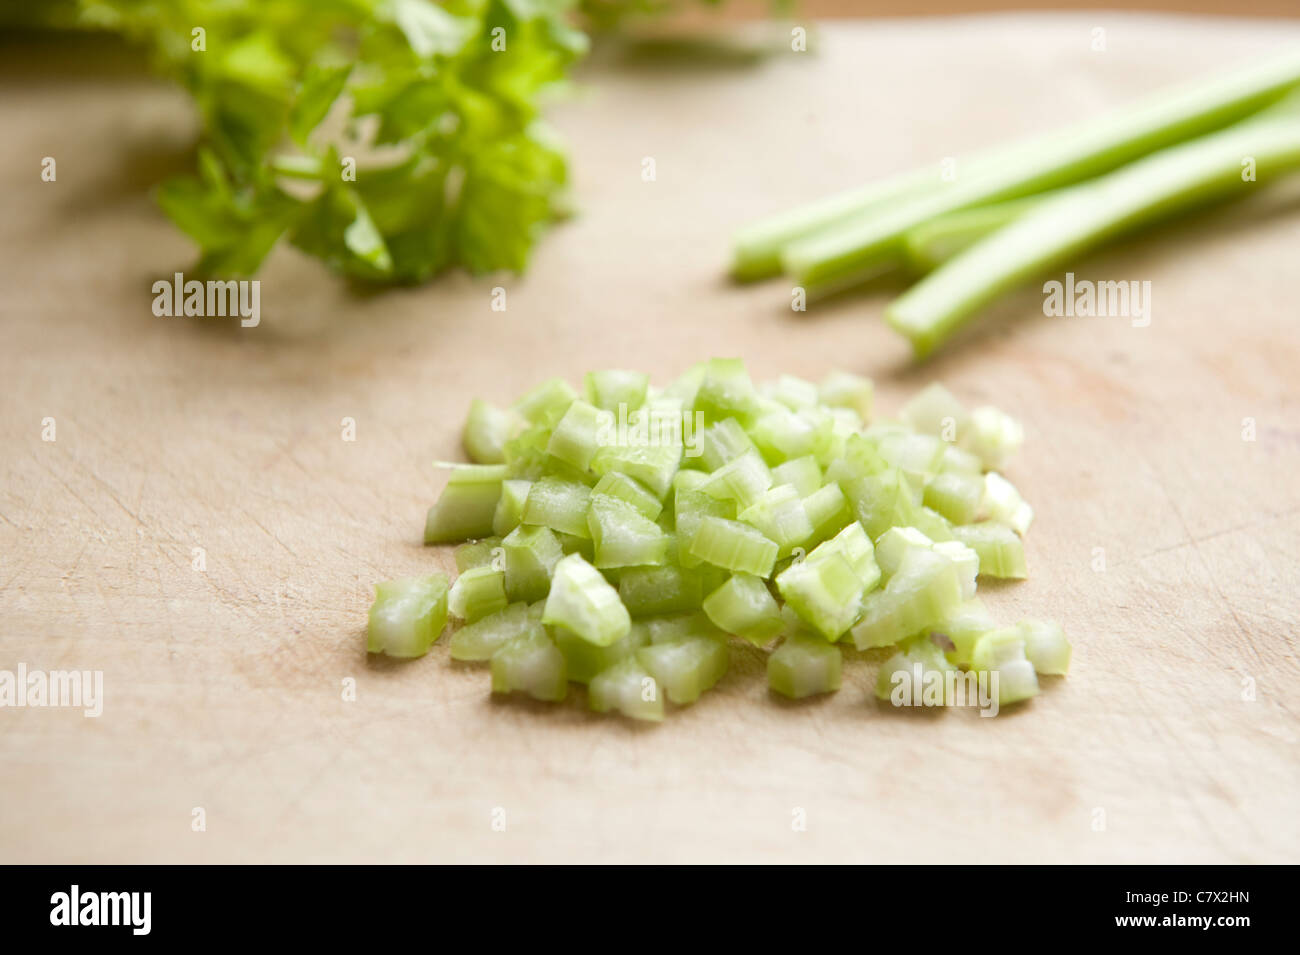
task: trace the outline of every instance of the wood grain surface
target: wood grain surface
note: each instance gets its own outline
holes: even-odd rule
[[[779,55],[757,66],[644,62],[608,51],[592,59],[577,95],[553,113],[574,154],[578,217],[549,236],[524,279],[450,277],[418,289],[359,295],[291,251],[277,252],[262,278],[262,325],[153,317],[150,284],[190,264],[192,252],[150,201],[148,186],[190,163],[194,123],[184,96],[141,75],[120,52],[7,45],[0,57],[0,382],[0,667],[102,670],[104,714],[33,708],[0,710],[0,861],[1086,861],[1300,861],[1296,629],[1300,614],[1298,203],[1280,192],[1177,224],[1073,264],[1078,278],[1151,281],[1152,324],[1139,329],[1123,318],[1044,318],[1037,289],[1009,298],[960,346],[918,370],[879,318],[890,289],[868,289],[793,315],[782,282],[735,289],[720,278],[730,228],[753,217],[875,176],[1092,115],[1162,86],[1300,42],[1295,24],[1110,16],[1107,53],[1090,51],[1091,14],[821,25],[815,53]],[[844,368],[873,376],[885,412],[935,377],[971,403],[994,402],[1024,419],[1029,440],[1009,472],[1038,511],[1027,541],[1030,581],[982,589],[1000,617],[1056,616],[1075,642],[1074,669],[1030,704],[996,718],[894,711],[868,696],[879,655],[853,656],[837,696],[793,705],[768,694],[761,651],[737,648],[718,690],[652,728],[588,714],[581,688],[556,707],[490,697],[486,671],[450,664],[444,642],[418,662],[368,660],[362,649],[365,614],[376,580],[451,566],[450,551],[420,546],[424,512],[440,488],[430,461],[458,455],[458,426],[471,395],[504,402],[543,377],[610,365],[643,368],[661,382],[700,357],[740,353],[758,378]],[[41,157],[57,157],[57,182],[40,181]],[[490,310],[493,286],[507,288],[507,311]],[[657,181],[641,180],[644,156],[656,158]],[[356,441],[342,440],[342,418],[356,419]],[[44,418],[56,419],[56,441],[41,440]]]

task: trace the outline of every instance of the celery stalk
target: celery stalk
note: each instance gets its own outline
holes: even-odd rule
[[[891,326],[909,338],[918,357],[928,355],[985,305],[1001,293],[1091,249],[1107,239],[1180,210],[1254,187],[1241,179],[1243,156],[1255,159],[1258,177],[1266,181],[1300,167],[1300,123],[1293,117],[1253,118],[1230,128],[1162,150],[1101,177],[1061,191],[932,272],[887,308],[886,316]]]
[[[1152,152],[1216,130],[1263,108],[1300,84],[1300,53],[1293,51],[1282,56],[1156,95],[1145,101],[1007,150],[1001,162],[978,164],[978,169],[944,189],[936,189],[871,210],[785,246],[780,257],[784,269],[806,288],[896,267],[904,261],[903,237],[912,228],[943,215],[983,203],[1012,199],[1069,185],[1103,174]],[[1044,206],[1007,227],[1013,229],[1043,215]],[[1033,248],[1027,243],[1010,249],[1026,256]],[[1244,155],[1256,155],[1248,150],[1235,154],[1234,169]],[[915,340],[933,344],[934,332]],[[911,312],[899,312],[901,323]]]
[[[922,273],[931,271],[986,236],[1019,218],[1026,212],[1052,193],[1042,194],[959,210],[918,225],[902,236],[907,258],[912,269]]]

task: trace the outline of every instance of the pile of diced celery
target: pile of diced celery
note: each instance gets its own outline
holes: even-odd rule
[[[929,385],[903,407],[897,420],[872,423],[873,388],[866,378],[834,372],[819,385],[789,375],[757,388],[737,359],[714,359],[697,365],[662,390],[650,385],[647,374],[619,370],[590,372],[580,393],[559,377],[542,383],[505,410],[474,400],[463,434],[473,464],[451,465],[447,486],[427,516],[425,543],[459,542],[455,583],[440,574],[380,584],[370,614],[368,650],[403,657],[421,656],[439,638],[449,615],[462,622],[449,641],[454,659],[490,662],[493,690],[555,702],[566,697],[570,682],[586,683],[590,708],[650,720],[663,719],[664,697],[676,705],[692,703],[726,674],[732,636],[771,650],[766,668],[771,689],[793,699],[834,691],[841,685],[842,647],[896,649],[880,668],[876,695],[887,700],[894,671],[996,670],[1001,705],[1035,696],[1040,673],[1064,674],[1071,650],[1059,626],[1035,620],[999,627],[976,596],[976,577],[1025,578],[1023,540],[1033,511],[1000,470],[1023,441],[1022,427],[994,407],[967,410],[941,385]]]

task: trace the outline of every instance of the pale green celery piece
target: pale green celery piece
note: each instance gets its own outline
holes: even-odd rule
[[[596,712],[616,711],[629,718],[657,722],[663,719],[663,700],[656,681],[634,656],[628,656],[591,678],[588,690],[589,707]]]
[[[448,604],[451,614],[470,623],[504,609],[508,604],[504,584],[504,571],[489,564],[473,567],[460,574],[452,585],[448,597]]]
[[[805,287],[813,287],[898,267],[905,262],[903,237],[913,228],[929,220],[976,205],[1031,195],[1097,177],[1095,183],[1151,161],[1138,158],[1176,144],[1227,125],[1277,100],[1300,81],[1300,55],[1292,51],[1279,58],[1161,94],[1130,107],[1108,113],[1065,130],[1005,149],[1000,163],[978,162],[975,172],[960,177],[947,188],[926,191],[899,202],[881,205],[786,246],[781,255],[782,268]],[[1077,234],[1092,219],[1114,220],[1113,210],[1070,208],[1071,216],[1046,211],[1063,200],[1054,197],[956,257],[921,282],[926,284],[1004,233],[1018,229],[1049,246],[1069,240],[1051,230],[1027,227],[1034,220],[1050,219],[1062,234]],[[1146,204],[1157,205],[1187,188],[1169,182],[1185,171],[1176,163],[1139,184],[1153,192]],[[1027,240],[1002,251],[997,259],[984,259],[980,265],[996,272],[1014,268],[1007,256],[1040,258]],[[912,306],[895,316],[901,325],[920,333],[922,311]],[[1256,155],[1256,147],[1237,148],[1231,165],[1239,182],[1240,157]],[[931,328],[915,343],[922,351],[926,340],[933,344],[939,329]]]
[[[981,509],[987,518],[1007,525],[1021,535],[1026,533],[1033,519],[1033,510],[1013,485],[1001,475],[993,471],[985,474]]]
[[[463,573],[470,568],[492,564],[497,552],[497,548],[501,547],[503,539],[493,536],[479,540],[468,542],[455,548],[454,555],[458,573]]]
[[[630,614],[638,617],[698,610],[702,605],[703,585],[699,574],[670,564],[662,567],[649,567],[627,568],[620,576],[618,592]]]
[[[875,539],[893,526],[914,525],[920,497],[898,470],[891,470],[850,481],[845,489],[846,494],[854,508],[855,514],[871,538]]]
[[[508,469],[509,476],[521,479],[536,480],[547,472],[551,458],[545,450],[551,432],[548,426],[532,424],[527,426],[519,433],[507,441],[504,446],[504,456]]]
[[[862,580],[845,558],[839,552],[831,552],[814,559],[811,554],[807,559],[793,563],[776,577],[776,584],[785,602],[807,623],[827,640],[834,641],[850,628],[859,615],[864,588]]]
[[[846,526],[855,519],[848,501],[838,483],[829,483],[804,498],[804,509],[815,530],[809,542],[816,545],[835,536]]]
[[[677,398],[683,403],[683,407],[690,407],[694,400],[695,395],[707,371],[707,362],[702,361],[694,364],[670,383],[662,392],[662,396]]]
[[[577,682],[587,684],[598,674],[621,661],[632,656],[636,650],[648,643],[648,637],[641,629],[633,628],[622,638],[607,646],[597,646],[562,627],[558,626],[553,629],[554,642],[565,658],[568,679]]]
[[[984,464],[980,457],[972,452],[955,445],[950,444],[945,449],[941,465],[941,473],[950,474],[961,474],[979,476],[984,469]]]
[[[674,519],[677,536],[679,563],[687,569],[696,566],[701,562],[690,554],[690,549],[701,522],[709,516],[731,519],[736,518],[737,508],[734,501],[722,500],[713,497],[701,489],[701,485],[707,480],[707,476],[695,471],[680,471],[675,480],[674,507]]]
[[[965,666],[970,664],[972,651],[977,641],[986,633],[997,628],[996,623],[981,600],[975,598],[964,601],[933,626],[934,633],[943,637],[952,648],[946,650],[947,659],[955,665]]]
[[[873,475],[880,475],[890,470],[889,465],[883,460],[875,443],[862,434],[854,434],[845,439],[842,454],[825,467],[825,482],[833,481],[846,485],[860,478]]]
[[[675,613],[644,618],[633,625],[643,629],[649,643],[654,644],[676,642],[689,637],[706,636],[725,641],[727,634],[716,626],[702,610],[697,609],[691,612]]]
[[[512,601],[542,601],[549,593],[551,576],[556,565],[564,555],[561,544],[553,531],[545,526],[519,526],[501,541],[506,595]]]
[[[807,455],[784,462],[771,469],[774,486],[779,487],[785,485],[793,487],[801,498],[806,498],[822,488],[822,473],[816,457],[812,455]]]
[[[504,537],[522,524],[523,512],[532,482],[526,480],[508,479],[502,482],[502,490],[497,505],[493,521],[494,534],[499,537]]]
[[[462,434],[462,443],[471,461],[480,464],[505,464],[505,444],[523,428],[523,421],[513,409],[500,409],[481,399],[473,399]]]
[[[939,471],[946,445],[942,439],[931,434],[905,433],[883,435],[878,443],[880,454],[886,461],[922,486],[928,479]]]
[[[808,560],[816,561],[833,553],[842,556],[860,579],[865,590],[871,590],[880,582],[881,570],[876,561],[872,544],[861,524],[855,521],[851,521],[831,539],[818,546],[808,556]]]
[[[999,470],[1020,450],[1024,440],[1024,432],[1020,422],[993,406],[980,406],[972,412],[969,427],[962,443],[965,449],[976,456],[987,470]]]
[[[592,469],[601,477],[616,470],[644,484],[654,494],[662,499],[667,493],[682,461],[683,445],[662,442],[643,447],[637,446],[622,447],[614,445],[601,447],[592,462]]]
[[[702,429],[697,436],[699,453],[697,459],[705,470],[713,472],[748,451],[753,450],[755,446],[744,428],[733,418],[726,418]]]
[[[591,491],[593,498],[602,495],[614,498],[630,505],[646,518],[654,521],[663,510],[663,504],[659,498],[637,481],[620,472],[611,471],[601,477]]]
[[[948,558],[955,566],[961,586],[962,600],[969,600],[975,596],[979,566],[978,554],[971,548],[957,540],[936,542],[933,546],[934,552]]]
[[[973,522],[978,516],[985,489],[984,479],[977,473],[973,474],[959,471],[942,471],[925,484],[923,495],[924,505],[932,508],[954,523],[965,524]]]
[[[838,647],[816,636],[810,637],[795,634],[784,640],[768,659],[767,668],[769,688],[791,699],[801,699],[809,696],[838,691],[841,685],[842,653]]]
[[[730,571],[748,573],[763,577],[770,576],[778,554],[779,546],[756,529],[741,522],[710,516],[701,521],[690,547],[690,554],[694,557]]]
[[[933,548],[934,542],[922,532],[913,527],[901,526],[891,528],[877,538],[874,548],[875,559],[883,574],[890,577],[897,571],[908,549],[914,547],[929,549]]]
[[[652,676],[669,700],[678,705],[684,705],[696,701],[702,693],[713,687],[725,673],[728,665],[728,649],[723,641],[707,636],[694,636],[675,641],[652,644],[636,650],[636,659]]]
[[[599,646],[609,646],[627,635],[630,628],[630,617],[613,586],[579,554],[570,554],[556,564],[542,620],[545,624],[563,626],[589,642]]]
[[[1026,658],[1024,636],[1019,627],[1012,626],[993,630],[980,637],[974,646],[971,657],[971,668],[978,672],[996,672],[998,677],[998,699],[1001,706],[1033,697],[1038,693],[1038,683],[1033,664]]]
[[[541,627],[540,621],[534,619],[528,603],[516,602],[497,612],[483,617],[453,632],[450,642],[450,654],[453,659],[478,662],[490,660],[495,652],[514,640]]]
[[[619,499],[603,495],[592,495],[587,521],[594,548],[594,566],[601,569],[640,566],[663,565],[667,562],[669,537],[655,522],[645,517],[631,505]]]
[[[888,646],[931,627],[943,619],[962,602],[962,591],[957,569],[951,560],[929,549],[909,547],[897,572],[891,576],[883,589],[869,593],[864,597],[862,615],[851,631],[853,640],[858,649]]]
[[[503,481],[507,475],[506,465],[453,465],[448,482],[437,501],[428,511],[424,536],[425,544],[454,542],[487,537],[493,535],[493,520]]]
[[[874,397],[874,386],[870,379],[842,371],[832,371],[823,380],[819,388],[820,399],[823,404],[835,407],[847,408],[856,412],[863,422],[869,422],[872,417]]]
[[[737,519],[754,527],[779,546],[778,557],[789,556],[796,546],[806,546],[812,536],[814,528],[805,510],[798,492],[793,486],[787,484],[769,489],[752,505],[739,512]]]
[[[929,507],[921,506],[913,516],[912,525],[932,540],[938,542],[954,539],[952,528],[952,523],[936,511]]]
[[[556,377],[542,382],[530,391],[514,405],[514,410],[528,422],[553,427],[561,418],[578,395],[569,383],[562,378]]]
[[[1056,622],[1033,619],[1024,619],[1016,625],[1023,638],[1025,655],[1039,674],[1064,675],[1069,671],[1072,649],[1060,625]]]
[[[774,382],[769,383],[763,390],[764,395],[779,402],[791,410],[816,407],[820,400],[818,387],[811,382],[793,375],[783,374]]]
[[[757,451],[751,449],[714,471],[700,487],[707,494],[718,499],[734,501],[740,509],[755,503],[772,484],[771,472]]]
[[[944,706],[952,703],[947,675],[955,671],[955,667],[946,659],[942,650],[932,642],[928,634],[922,634],[901,642],[897,652],[882,665],[877,676],[875,694],[879,699],[892,702],[896,706]]]
[[[602,410],[580,398],[572,401],[554,428],[546,448],[549,454],[578,469],[584,471],[588,469],[599,448],[602,434],[614,435],[614,421],[611,413]]]
[[[1028,576],[1023,545],[1020,537],[1008,526],[991,521],[965,525],[957,525],[952,528],[954,537],[977,552],[979,559],[980,575],[1008,579],[1023,579]]]
[[[646,402],[649,383],[649,375],[635,371],[611,369],[588,372],[584,380],[586,399],[597,408],[617,413],[621,406],[629,413],[642,407]]]
[[[900,418],[919,432],[940,438],[949,443],[960,440],[969,422],[969,413],[955,396],[940,383],[933,382],[912,397],[900,410]]]
[[[781,631],[783,626],[778,605],[762,579],[748,574],[735,574],[705,598],[703,608],[710,621],[726,633],[735,634],[758,646],[765,646]]]
[[[733,260],[731,273],[738,281],[749,281],[776,275],[781,269],[781,252],[789,244],[858,215],[869,209],[883,209],[894,203],[944,187],[943,169],[937,165],[900,174],[818,200],[783,213],[769,217],[738,231],[733,238]]]
[[[375,600],[369,611],[367,650],[372,653],[382,653],[401,659],[423,656],[440,635],[446,623],[448,611],[448,580],[444,574],[437,573],[422,577],[398,579],[377,584]]]
[[[918,357],[927,355],[997,296],[1077,257],[1111,238],[1193,206],[1254,190],[1242,177],[1242,157],[1254,158],[1257,174],[1266,181],[1300,168],[1300,124],[1295,117],[1251,118],[1233,127],[1162,150],[1101,177],[1063,190],[964,251],[927,276],[887,308],[886,316],[891,326],[909,338]]]
[[[578,537],[589,538],[587,515],[592,489],[580,483],[552,477],[542,477],[531,485],[523,513],[523,524],[549,527],[553,530]]]
[[[715,358],[706,363],[704,374],[694,395],[690,410],[702,413],[706,426],[733,416],[743,425],[748,423],[758,407],[758,396],[742,360]]]
[[[578,553],[589,562],[594,561],[594,545],[590,538],[577,536],[558,531],[554,532],[564,554]]]
[[[944,215],[919,225],[907,232],[903,238],[906,255],[913,270],[922,273],[931,271],[989,234],[1012,222],[1053,193],[1049,193],[973,207]]]
[[[833,419],[829,414],[813,409],[805,409],[795,412],[781,405],[758,416],[750,432],[753,441],[767,463],[777,464],[803,455],[824,453],[833,438]]]
[[[564,699],[567,694],[568,686],[565,657],[540,627],[515,639],[497,651],[491,658],[492,691],[496,693],[522,692],[540,701],[557,702]]]

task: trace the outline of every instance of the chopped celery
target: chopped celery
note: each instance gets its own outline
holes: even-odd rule
[[[688,637],[707,636],[717,639],[725,639],[727,633],[717,627],[701,609],[691,612],[677,613],[648,617],[638,621],[634,626],[644,632],[649,643],[654,644],[679,641]]]
[[[620,601],[618,593],[593,566],[577,554],[570,554],[555,565],[550,593],[546,601],[543,623],[563,626],[589,642],[601,646],[608,646],[625,637],[630,628],[629,612]]]
[[[820,401],[818,386],[807,380],[786,374],[784,374],[762,390],[764,395],[781,403],[791,410],[815,407]]]
[[[501,538],[494,536],[479,540],[468,542],[457,547],[455,551],[455,560],[458,573],[462,573],[473,567],[488,565],[492,564],[497,554],[497,549],[501,547],[503,542]]]
[[[564,556],[561,545],[552,529],[542,526],[519,526],[501,541],[505,580],[505,590],[509,600],[533,602],[545,599],[550,589],[550,582],[555,566]]]
[[[503,570],[488,564],[470,568],[460,574],[452,585],[448,597],[448,606],[451,614],[470,623],[504,609],[508,603],[504,587],[505,576]]]
[[[591,678],[588,691],[589,707],[596,712],[617,711],[623,715],[634,719],[658,722],[663,719],[663,701],[656,681],[634,656],[628,656]]]
[[[565,658],[561,652],[539,627],[518,637],[494,653],[491,659],[492,692],[500,693],[522,692],[538,700],[556,702],[566,698],[568,687]]]
[[[881,571],[875,558],[873,545],[860,524],[856,521],[852,521],[830,540],[818,546],[807,558],[813,562],[836,552],[845,559],[861,581],[865,590],[872,590],[881,579]]]
[[[541,383],[519,400],[514,407],[515,411],[530,423],[552,426],[561,418],[572,402],[578,397],[577,392],[565,381],[557,376]]]
[[[776,464],[792,458],[810,454],[825,454],[832,439],[834,420],[828,413],[809,409],[792,412],[780,404],[759,416],[750,432],[755,445],[767,463]]]
[[[599,477],[617,471],[642,483],[660,498],[667,494],[682,459],[683,449],[682,444],[660,444],[643,447],[624,447],[613,445],[601,447],[592,462],[592,468]]]
[[[852,629],[852,638],[858,649],[892,645],[939,622],[962,601],[962,590],[957,568],[951,560],[929,549],[914,547],[906,550],[902,563],[883,589],[871,592],[864,599],[862,616]]]
[[[375,600],[370,609],[367,642],[367,651],[401,658],[409,658],[423,656],[440,635],[446,623],[448,612],[448,580],[444,574],[436,573],[428,576],[387,581],[377,585]]]
[[[502,488],[493,519],[493,533],[499,537],[504,537],[522,524],[523,512],[532,482],[526,480],[508,479],[502,482]]]
[[[680,705],[692,703],[721,679],[728,667],[728,651],[724,642],[707,636],[692,636],[675,641],[652,644],[636,650],[636,660],[651,674],[671,702]]]
[[[629,568],[621,574],[618,587],[620,597],[630,614],[638,617],[687,611],[700,609],[703,597],[703,583],[699,574],[671,564],[660,567],[643,567]]]
[[[807,559],[793,563],[776,578],[777,586],[784,600],[802,619],[828,640],[833,641],[846,632],[858,617],[864,588],[862,580],[845,558],[839,552],[829,552],[815,559],[811,554]]]
[[[424,543],[448,543],[493,535],[493,519],[507,469],[506,465],[457,465],[452,467],[448,482],[437,502],[428,511],[424,536]]]
[[[794,547],[806,544],[812,536],[814,528],[806,512],[797,490],[792,485],[783,485],[769,489],[754,503],[740,512],[737,519],[758,529],[767,537],[778,544],[778,557],[789,556]]]
[[[598,646],[558,625],[553,630],[555,643],[565,658],[568,679],[580,683],[589,683],[593,677],[634,654],[636,650],[648,643],[648,636],[642,631],[633,628],[622,638],[607,646]]]
[[[1069,671],[1072,648],[1065,636],[1063,629],[1058,623],[1033,619],[1026,619],[1018,622],[1017,627],[1023,638],[1025,655],[1039,674],[1064,675]]]
[[[450,641],[450,653],[453,659],[464,661],[489,661],[494,653],[510,642],[541,627],[540,620],[536,619],[527,603],[517,602],[509,605],[504,609],[483,617],[454,631]]]
[[[987,632],[978,639],[972,651],[971,668],[978,672],[997,673],[999,703],[1004,705],[1030,698],[1037,694],[1039,688],[1033,664],[1026,658],[1024,635],[1019,627],[1006,627]]]
[[[979,475],[959,472],[941,472],[924,485],[923,502],[954,523],[961,524],[970,523],[976,519],[985,493],[985,482]]]
[[[997,629],[997,625],[982,602],[977,597],[966,601],[954,608],[940,621],[933,625],[934,633],[943,637],[949,647],[946,651],[947,659],[955,665],[969,665],[974,646],[980,637],[992,630]]]
[[[989,519],[1006,524],[1021,535],[1027,532],[1033,518],[1033,511],[1013,485],[998,473],[991,471],[984,475],[984,490],[981,508]]]
[[[962,593],[963,600],[973,599],[976,589],[979,570],[979,560],[977,552],[958,540],[937,542],[933,546],[933,551],[949,559],[956,569]]]
[[[803,502],[805,511],[814,529],[809,542],[815,545],[836,535],[841,529],[855,519],[847,499],[837,483],[829,483],[805,497]]]
[[[591,489],[580,483],[559,478],[543,477],[532,484],[524,506],[522,523],[527,525],[542,526],[577,537],[590,538],[587,520]]]
[[[771,472],[757,451],[749,450],[711,473],[706,481],[700,485],[700,489],[717,499],[734,501],[740,509],[755,504],[772,484]]]
[[[963,440],[964,447],[979,458],[986,469],[999,470],[1020,449],[1024,439],[1023,427],[1014,419],[992,406],[980,406],[971,413],[969,425]]]
[[[574,399],[555,426],[546,448],[547,453],[576,468],[584,471],[588,469],[600,446],[599,442],[603,431],[612,427],[612,415],[581,399]]]
[[[923,505],[913,516],[913,526],[931,539],[936,542],[954,539],[952,528],[952,523],[936,511]]]
[[[703,414],[706,425],[734,416],[741,424],[746,424],[757,409],[758,396],[741,359],[724,359],[716,358],[708,361],[692,402],[691,410]]]
[[[778,552],[778,545],[753,527],[736,521],[710,516],[702,520],[690,548],[690,554],[699,559],[734,572],[743,572],[765,577],[771,574]]]
[[[669,537],[658,525],[622,500],[604,495],[592,495],[587,519],[594,548],[594,565],[598,568],[662,565],[667,562]]]
[[[640,409],[646,400],[650,376],[640,372],[624,370],[603,370],[590,372],[584,378],[586,399],[595,407],[612,412],[618,412],[621,406],[629,413]]]
[[[1024,579],[1027,575],[1024,548],[1020,537],[1008,526],[994,522],[982,522],[974,524],[954,526],[952,530],[955,538],[974,550],[979,555],[979,574],[997,578]]]
[[[918,496],[902,473],[895,469],[882,473],[868,475],[850,482],[845,491],[858,519],[871,537],[875,539],[892,527],[903,525],[909,526],[915,523],[915,515],[919,505]]]
[[[941,706],[951,704],[950,685],[947,675],[956,669],[946,658],[942,650],[925,633],[899,643],[897,652],[884,663],[878,672],[875,693],[879,699],[890,701],[896,706]]]
[[[969,422],[969,414],[955,396],[941,384],[936,382],[930,384],[906,403],[900,412],[900,418],[921,433],[939,437],[948,442],[959,440]]]
[[[775,487],[786,485],[794,487],[800,497],[807,497],[817,492],[822,486],[822,471],[815,456],[808,455],[788,460],[770,469],[773,481]]]
[[[518,414],[511,410],[499,409],[481,399],[473,399],[462,435],[462,443],[471,461],[478,464],[505,464],[505,445],[524,425]]]
[[[839,648],[819,638],[795,634],[784,640],[768,659],[767,670],[769,687],[780,694],[795,699],[800,699],[813,695],[837,691],[841,687],[842,654]]]
[[[601,477],[592,489],[593,498],[599,495],[609,496],[629,504],[648,519],[655,520],[663,510],[663,502],[636,480],[616,471],[610,471]]]
[[[703,609],[710,621],[723,631],[739,636],[758,646],[764,646],[783,629],[779,608],[763,580],[753,575],[740,573],[732,576],[703,600]]]
[[[699,487],[708,477],[693,471],[681,471],[675,480],[674,508],[679,560],[682,566],[688,568],[696,566],[700,561],[691,554],[691,548],[701,523],[706,517],[735,518],[738,509],[733,501],[714,498]]]
[[[705,469],[711,472],[716,470],[748,451],[755,449],[755,445],[739,422],[732,418],[726,418],[701,430],[697,436],[699,454],[698,458]]]
[[[874,397],[873,385],[870,379],[840,371],[836,371],[826,375],[819,387],[819,395],[822,403],[832,407],[847,408],[856,412],[864,423],[870,421],[872,416]]]
[[[882,458],[918,484],[922,484],[940,470],[945,448],[943,440],[933,435],[917,433],[891,433],[882,435],[878,444],[880,454]]]
[[[935,544],[928,536],[913,527],[900,526],[891,528],[877,539],[874,549],[875,559],[883,574],[892,576],[898,569],[907,550],[913,547],[929,549]]]

